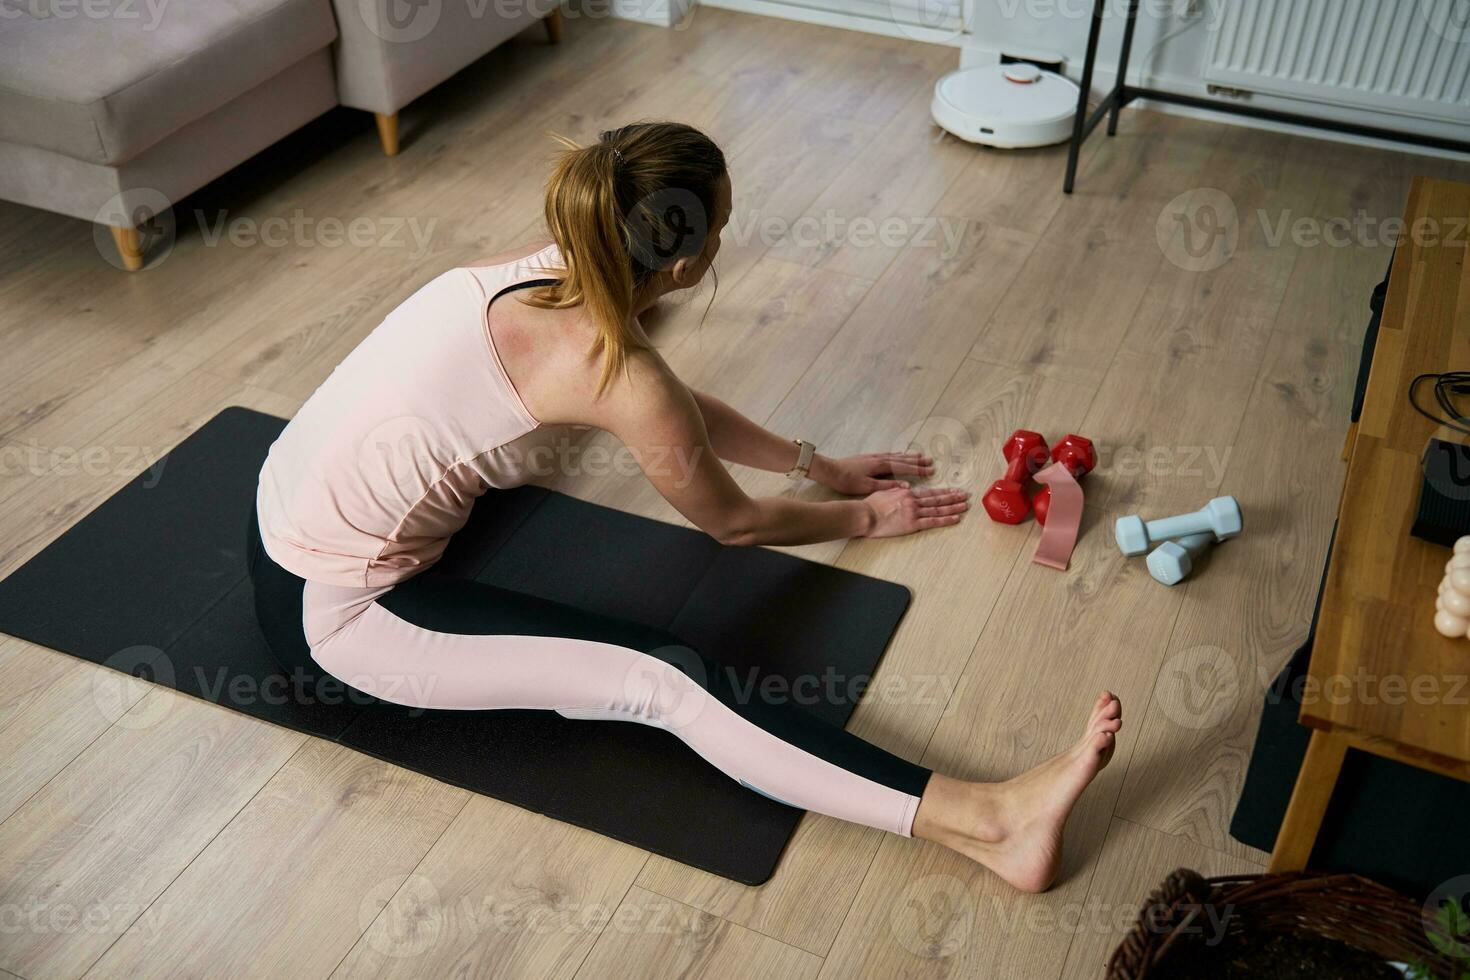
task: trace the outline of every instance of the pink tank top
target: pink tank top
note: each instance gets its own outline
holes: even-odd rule
[[[272,446],[261,472],[256,497],[262,543],[273,561],[303,579],[326,584],[372,587],[395,584],[431,566],[442,554],[450,537],[465,524],[475,500],[489,488],[517,487],[540,473],[549,474],[555,458],[550,446],[567,428],[541,425],[524,406],[496,352],[487,322],[488,303],[503,289],[535,279],[559,276],[563,268],[557,248],[550,247],[509,264],[454,269],[431,281],[400,305],[344,359],[305,403]]]

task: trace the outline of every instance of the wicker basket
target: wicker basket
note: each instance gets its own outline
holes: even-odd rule
[[[1153,975],[1176,942],[1193,932],[1188,927],[1204,928],[1224,917],[1227,935],[1250,933],[1309,935],[1338,941],[1390,961],[1423,963],[1438,977],[1454,976],[1455,961],[1431,942],[1421,906],[1399,893],[1360,876],[1343,874],[1329,875],[1306,872],[1228,876],[1205,878],[1192,870],[1180,869],[1170,874],[1161,887],[1151,894],[1136,923],[1109,959],[1106,980],[1142,980]]]

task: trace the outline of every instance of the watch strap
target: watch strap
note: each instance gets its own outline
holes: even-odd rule
[[[805,479],[808,475],[814,458],[816,449],[815,444],[801,439],[793,440],[799,449],[798,457],[795,466],[785,474],[793,480]]]

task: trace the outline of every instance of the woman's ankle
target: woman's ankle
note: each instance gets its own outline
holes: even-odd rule
[[[929,780],[915,815],[911,831],[912,836],[954,848],[959,841],[997,840],[1004,836],[1000,826],[997,795],[994,784],[964,782],[935,772]]]

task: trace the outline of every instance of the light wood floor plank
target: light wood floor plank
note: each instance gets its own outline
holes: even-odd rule
[[[823,962],[819,957],[637,887],[630,890],[576,976],[590,980],[613,976],[636,977],[744,978],[760,976],[802,978],[815,978]]]
[[[337,980],[360,977],[433,977],[455,975],[540,978],[572,977],[611,921],[647,857],[646,852],[486,797],[473,796],[408,878],[385,880],[381,889],[396,886],[376,917],[332,976]]]
[[[307,738],[161,688],[154,689],[0,826],[0,905],[20,910],[35,926],[8,936],[0,951],[4,966],[26,977],[79,977],[124,932],[137,927],[138,918]]]
[[[7,680],[0,702],[0,758],[6,759],[6,777],[0,784],[0,822],[5,819],[65,767],[149,692],[150,685],[122,672],[105,668],[13,638],[0,638],[0,668]]]
[[[1154,249],[1165,256],[1138,307],[1121,348],[1143,354],[1188,354],[1206,350],[1228,355],[1234,362],[1257,363],[1276,322],[1277,312],[1301,250],[1291,235],[1278,232],[1310,206],[1320,179],[1319,169],[1293,152],[1295,142],[1276,134],[1245,130],[1212,154],[1199,175],[1200,186],[1155,210]],[[1139,208],[1146,219],[1152,209]]]
[[[938,846],[887,836],[882,842],[872,868],[823,965],[822,978],[949,977],[1013,977],[1022,980],[1057,976],[1052,956],[1034,956],[1038,948],[1055,948],[1054,937],[1037,936],[1027,923],[1050,916],[1052,897],[1003,893],[987,885],[988,872]]]
[[[964,225],[941,225],[935,209],[956,177],[974,160],[972,147],[944,134],[928,119],[928,87],[920,87],[908,104],[887,123],[868,146],[853,156],[847,166],[813,201],[786,238],[772,248],[771,254],[781,259],[870,279],[879,278],[900,250],[930,238],[942,247],[945,232]],[[939,208],[939,213],[968,218],[985,218],[962,207]]]
[[[881,832],[811,813],[804,815],[771,880],[758,888],[742,885],[652,854],[636,883],[641,887],[817,955],[826,955],[849,910],[881,840]]]
[[[1154,211],[1122,198],[1080,196],[1064,201],[1054,213],[1034,250],[978,335],[970,353],[979,359],[1018,365],[1052,366],[1091,373],[1094,383],[1102,377],[1127,332],[1143,296],[1163,260],[1153,241]]]
[[[1066,147],[1061,145],[1007,150],[960,143],[956,148],[962,150],[966,165],[935,206],[942,213],[960,215],[1042,236],[1059,209],[1066,205],[1068,198],[1059,192],[1066,159]],[[1096,142],[1090,142],[1082,148],[1083,167],[1096,151]]]
[[[1122,112],[1117,135],[1108,138],[1103,130],[1095,133],[1099,138],[1087,140],[1091,155],[1080,161],[1073,200],[1107,198],[1160,203],[1200,186],[1200,176],[1219,145],[1230,145],[1237,135],[1251,131],[1229,125],[1203,124],[1190,118],[1132,107]]]
[[[268,730],[298,750],[288,759],[275,760],[278,771],[159,896],[86,975],[91,978],[151,976],[324,977],[334,969],[467,802],[468,792],[375,760],[333,743],[283,731],[209,705],[196,708]]]
[[[806,110],[804,103],[781,114],[729,160],[734,206],[717,262],[720,275],[736,275],[791,235],[787,229],[804,216],[818,192],[843,171],[850,159],[872,143],[880,130],[873,125],[836,116],[814,115]]]

